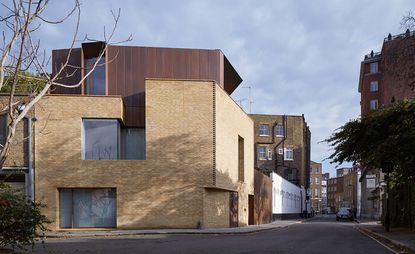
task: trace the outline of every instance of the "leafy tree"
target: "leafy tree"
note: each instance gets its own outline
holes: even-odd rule
[[[28,200],[22,195],[4,183],[0,182],[0,247],[6,247],[10,246],[13,248],[22,248],[26,245],[32,245],[35,243],[36,231],[46,231],[46,224],[49,223],[48,219],[43,215],[41,213],[40,209],[44,206],[41,203]]]
[[[415,100],[404,100],[394,103],[389,107],[373,111],[359,119],[351,120],[341,127],[326,140],[334,149],[334,151],[329,158],[335,163],[352,162],[359,163],[370,168],[382,168],[383,163],[388,162],[394,164],[393,171],[395,179],[405,181],[414,174],[415,162],[415,156],[414,152],[415,142]]]

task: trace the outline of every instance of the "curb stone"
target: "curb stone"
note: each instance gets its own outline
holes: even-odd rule
[[[365,228],[361,227],[357,227],[358,230],[363,232],[372,237],[373,237],[378,240],[389,245],[391,245],[395,248],[400,250],[401,252],[398,253],[402,253],[415,254],[415,249],[413,249],[399,242],[388,238],[382,235]]]
[[[267,227],[252,229],[251,230],[247,229],[239,228],[243,230],[227,231],[214,231],[216,230],[208,231],[203,230],[197,231],[198,230],[190,231],[165,231],[161,230],[157,231],[145,231],[145,230],[137,232],[127,232],[129,231],[121,232],[99,232],[87,234],[72,233],[60,234],[46,235],[46,238],[52,239],[65,238],[77,238],[100,237],[117,237],[124,236],[147,235],[233,235],[250,234],[275,230],[280,229],[287,228],[292,225],[302,223],[302,221],[298,221],[291,224],[287,225],[272,227]]]

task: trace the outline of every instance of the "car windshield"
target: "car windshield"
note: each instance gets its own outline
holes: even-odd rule
[[[346,208],[341,208],[340,207],[339,212],[344,213],[346,213],[350,211],[350,209]]]

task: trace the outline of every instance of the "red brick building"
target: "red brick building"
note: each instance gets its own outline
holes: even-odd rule
[[[398,101],[407,98],[415,98],[415,32],[408,31],[405,33],[393,36],[389,34],[384,40],[381,51],[374,53],[373,51],[369,54],[364,56],[364,60],[361,63],[359,86],[358,90],[361,95],[361,114],[364,115],[370,111],[389,104],[394,101]]]

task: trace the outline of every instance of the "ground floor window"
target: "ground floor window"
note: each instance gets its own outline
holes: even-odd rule
[[[74,189],[66,188],[64,189],[59,189],[60,205],[60,228],[102,227],[116,227],[116,188],[88,189]]]

